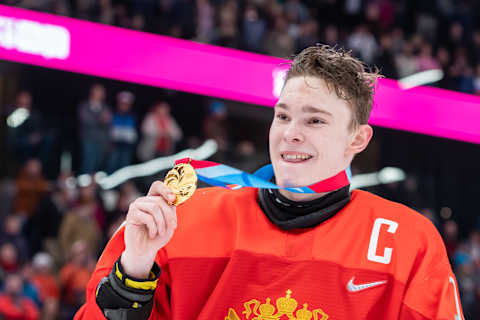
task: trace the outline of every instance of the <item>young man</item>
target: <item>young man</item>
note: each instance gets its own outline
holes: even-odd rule
[[[138,199],[131,204],[124,227],[111,239],[98,263],[87,290],[87,302],[75,319],[176,319],[401,319],[463,319],[455,278],[451,270],[442,240],[435,228],[426,218],[402,205],[388,201],[366,192],[355,190],[350,194],[348,185],[328,194],[309,195],[266,189],[246,188],[234,191],[216,188],[198,189],[193,197],[176,209],[166,204],[175,197],[162,182],[154,182],[146,196]],[[295,58],[278,102],[270,131],[270,154],[277,184],[284,186],[308,186],[333,176],[347,168],[355,155],[365,149],[372,136],[372,129],[367,123],[372,104],[373,88],[377,75],[364,72],[362,64],[348,54],[322,45],[305,49]]]

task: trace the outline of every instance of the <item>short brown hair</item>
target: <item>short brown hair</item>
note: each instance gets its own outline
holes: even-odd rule
[[[300,76],[313,76],[324,80],[329,90],[334,89],[338,97],[347,101],[352,109],[352,121],[350,125],[350,129],[354,128],[361,124],[367,124],[372,106],[376,81],[380,76],[377,70],[371,71],[365,71],[366,68],[362,62],[351,55],[351,52],[338,48],[325,45],[316,45],[305,49],[294,58],[286,77],[286,81],[292,78]]]

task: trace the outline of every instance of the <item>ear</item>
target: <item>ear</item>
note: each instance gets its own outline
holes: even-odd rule
[[[347,152],[353,155],[355,155],[363,151],[367,146],[371,139],[373,135],[373,130],[371,126],[367,124],[363,124],[365,125],[360,125],[355,131],[350,144],[347,150]]]

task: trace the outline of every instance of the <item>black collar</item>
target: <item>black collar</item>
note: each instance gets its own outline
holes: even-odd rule
[[[309,228],[314,227],[333,216],[345,206],[350,200],[349,185],[342,188],[317,199],[299,202],[290,200],[280,194],[277,189],[259,189],[258,195],[260,207],[268,218],[276,225],[283,230],[287,230],[299,228]]]

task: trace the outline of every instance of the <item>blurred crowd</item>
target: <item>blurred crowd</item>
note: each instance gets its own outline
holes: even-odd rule
[[[107,103],[105,86],[95,83],[77,109],[79,161],[77,172],[63,170],[53,178],[45,179],[45,170],[54,155],[52,151],[62,133],[49,129],[30,91],[19,91],[14,102],[6,107],[8,156],[16,162],[17,173],[14,180],[0,182],[0,224],[2,228],[0,235],[0,319],[70,319],[84,299],[84,289],[95,262],[105,243],[123,221],[130,202],[144,192],[131,180],[114,190],[113,202],[96,183],[93,174],[98,171],[113,172],[130,164],[172,154],[181,146],[197,147],[204,138],[215,138],[219,147],[216,160],[252,171],[263,162],[256,155],[254,143],[247,140],[233,142],[227,121],[227,108],[224,101],[211,100],[202,120],[202,132],[196,137],[186,137],[181,125],[171,112],[176,106],[165,100],[153,101],[147,113],[140,115],[135,104],[135,95],[128,90],[116,92],[113,107]],[[445,76],[435,86],[480,95],[480,2],[471,0],[252,0],[248,1],[218,0],[1,0],[0,3],[53,13],[107,24],[286,58],[313,44],[322,43],[340,46],[350,50],[369,65],[378,67],[385,76],[398,79],[428,69],[442,69]],[[480,230],[477,225],[469,235],[460,235],[458,225],[447,212],[437,213],[421,200],[412,177],[401,184],[385,185],[371,191],[413,207],[432,220],[444,238],[449,257],[458,279],[466,319],[480,318]],[[74,177],[78,174],[87,174],[91,179],[81,182]]]
[[[0,294],[0,319],[66,319],[71,319],[74,313],[83,302],[86,284],[103,247],[124,220],[129,204],[144,192],[131,180],[112,190],[102,190],[97,183],[94,174],[100,171],[110,174],[135,162],[145,162],[155,158],[170,155],[178,150],[177,143],[185,139],[182,129],[171,112],[170,104],[163,100],[152,103],[150,108],[138,123],[134,94],[129,91],[121,91],[115,94],[115,108],[111,108],[106,101],[106,88],[97,82],[91,86],[88,97],[77,106],[78,136],[80,155],[78,168],[73,172],[63,167],[54,179],[47,179],[44,170],[53,156],[52,147],[58,140],[58,135],[47,127],[40,111],[36,108],[32,94],[25,90],[18,92],[14,102],[6,107],[8,157],[18,173],[11,179],[5,179],[0,184],[0,200],[2,204],[0,212]],[[212,99],[204,118],[196,120],[204,122],[198,138],[190,139],[182,144],[197,147],[204,139],[214,139],[218,144],[217,161],[237,161],[236,166],[251,170],[260,165],[257,160],[252,167],[244,168],[256,160],[254,143],[241,140],[235,147],[228,134],[227,107],[224,101]],[[161,175],[147,178],[152,179],[161,178]],[[149,185],[146,180],[141,186]]]
[[[480,2],[472,0],[255,0],[244,1],[236,0],[29,0],[2,0],[1,3],[73,17],[116,26],[165,35],[287,58],[300,51],[307,46],[317,43],[324,43],[344,47],[351,50],[368,64],[378,66],[384,75],[391,78],[402,78],[417,72],[432,69],[442,69],[445,77],[435,85],[439,87],[471,93],[480,93]]]

